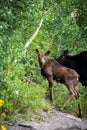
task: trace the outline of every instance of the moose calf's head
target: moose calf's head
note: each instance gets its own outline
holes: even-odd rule
[[[48,51],[44,53],[40,53],[38,49],[36,49],[36,52],[38,56],[38,58],[40,65],[44,65],[46,62],[47,58],[46,55],[47,57],[50,53],[50,51]]]

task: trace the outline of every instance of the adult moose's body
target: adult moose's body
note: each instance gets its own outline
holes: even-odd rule
[[[62,65],[68,67],[75,70],[80,76],[79,81],[83,84],[81,85],[87,86],[87,51],[84,51],[76,55],[68,55],[68,50],[64,50],[66,51],[62,52],[62,54],[58,57],[55,59]]]
[[[79,76],[77,72],[69,68],[63,66],[59,64],[56,60],[52,59],[48,59],[47,56],[49,53],[49,51],[48,51],[45,53],[40,53],[39,50],[36,49],[36,53],[37,53],[40,66],[41,70],[41,74],[46,78],[47,78],[47,79],[49,83],[50,94],[50,98],[52,102],[54,101],[53,86],[53,80],[55,80],[61,83],[64,83],[68,89],[70,93],[69,97],[68,98],[64,103],[64,105],[67,101],[72,100],[73,97],[75,97],[78,101],[79,117],[80,116],[82,115],[81,105],[79,99],[80,96],[77,87],[78,89],[77,85],[79,78]]]

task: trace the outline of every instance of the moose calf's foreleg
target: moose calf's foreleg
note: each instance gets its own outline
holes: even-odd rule
[[[50,92],[50,99],[52,102],[53,103],[54,103],[54,99],[53,88],[53,78],[51,77],[46,78],[48,79]]]

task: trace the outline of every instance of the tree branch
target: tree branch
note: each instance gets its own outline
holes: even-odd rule
[[[28,47],[33,40],[34,40],[38,33],[40,28],[41,28],[43,20],[42,18],[35,32],[31,37],[26,43],[24,47],[24,52],[26,53]]]
[[[84,35],[79,38],[76,38],[76,39],[73,44],[73,47],[71,48],[75,48],[75,47],[81,39],[86,38],[87,38],[87,35]]]

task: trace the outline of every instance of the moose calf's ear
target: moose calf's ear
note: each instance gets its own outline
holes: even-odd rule
[[[36,48],[36,53],[39,54],[39,50],[37,49]]]
[[[50,53],[49,49],[45,54],[45,56],[48,56]]]

